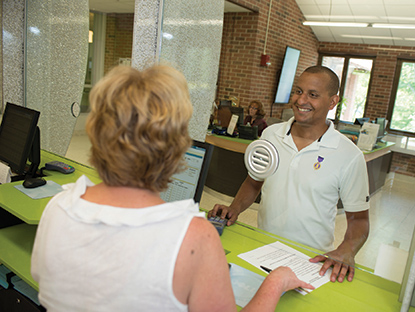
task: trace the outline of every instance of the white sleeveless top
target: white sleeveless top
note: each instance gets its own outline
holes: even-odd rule
[[[65,190],[54,197],[47,206],[42,216],[37,232],[32,257],[32,276],[39,284],[39,301],[49,312],[62,311],[187,311],[188,307],[178,301],[173,292],[173,276],[177,255],[192,218],[196,216],[204,217],[192,199],[140,209],[126,209],[92,203],[79,198],[84,194],[87,187],[94,184],[83,175],[76,183],[65,185]]]

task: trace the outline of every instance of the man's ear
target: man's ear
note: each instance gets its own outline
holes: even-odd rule
[[[332,110],[338,103],[340,99],[341,98],[337,95],[333,95],[330,100],[329,110]]]

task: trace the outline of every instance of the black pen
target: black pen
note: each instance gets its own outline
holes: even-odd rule
[[[273,271],[269,268],[265,267],[261,265],[260,264],[260,268],[267,272],[267,273],[271,273],[269,272]],[[307,294],[311,293],[305,289],[301,287],[298,287],[295,289],[306,292]]]
[[[261,265],[260,268],[267,272],[268,273],[270,273],[272,270],[268,268]]]

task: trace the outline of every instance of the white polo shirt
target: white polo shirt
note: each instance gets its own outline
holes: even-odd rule
[[[262,194],[258,217],[258,227],[267,231],[326,252],[333,249],[335,221],[338,199],[341,197],[345,211],[352,212],[363,211],[369,209],[369,195],[368,178],[366,164],[363,154],[351,141],[335,129],[331,121],[328,129],[322,137],[300,151],[298,151],[290,132],[294,117],[287,122],[273,125],[265,129],[261,138],[269,141],[277,147],[280,161],[278,169],[273,175],[265,179],[262,189]]]

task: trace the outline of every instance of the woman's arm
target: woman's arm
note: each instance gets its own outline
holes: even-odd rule
[[[187,233],[180,250],[175,269],[173,287],[175,295],[181,302],[189,304],[189,311],[236,311],[236,305],[230,279],[229,269],[223,248],[216,229],[207,220],[200,218],[194,218],[190,225]],[[273,271],[268,275],[250,303],[242,311],[274,311],[279,299],[283,292],[300,286],[306,288],[312,288],[312,286],[304,282],[300,281],[290,269],[286,267],[282,267]]]

